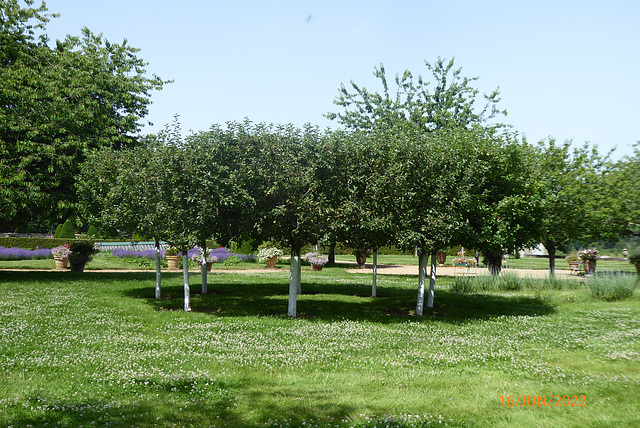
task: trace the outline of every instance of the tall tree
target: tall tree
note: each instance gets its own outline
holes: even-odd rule
[[[46,35],[46,23],[50,16],[43,2],[39,8],[30,7],[34,3],[28,0],[23,8],[18,0],[2,0],[0,4],[0,124],[0,183],[3,189],[0,199],[0,223],[5,227],[26,227],[26,221],[33,220],[45,225],[70,216],[74,211],[76,199],[73,184],[79,165],[85,160],[85,149],[105,146],[119,148],[135,145],[141,125],[140,121],[148,112],[151,91],[161,89],[166,82],[155,76],[147,77],[143,60],[137,57],[138,49],[129,46],[126,40],[119,44],[114,44],[84,28],[80,37],[69,36],[64,40],[55,42],[51,48]]]
[[[538,142],[535,160],[537,179],[541,181],[544,216],[542,241],[549,255],[549,271],[552,276],[555,271],[555,258],[557,251],[566,251],[570,243],[576,241],[586,244],[603,239],[617,238],[622,226],[619,213],[619,201],[633,200],[635,198],[620,198],[620,186],[611,186],[606,183],[610,163],[600,156],[596,147],[590,147],[588,143],[579,148],[571,149],[571,140],[558,145],[554,139]],[[615,196],[611,191],[615,188]]]

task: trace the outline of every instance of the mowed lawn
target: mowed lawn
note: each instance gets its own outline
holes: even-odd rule
[[[274,272],[217,271],[209,275],[209,295],[200,295],[200,275],[191,275],[192,312],[182,312],[182,275],[178,272],[163,274],[163,300],[154,300],[154,272],[0,272],[0,427],[87,427],[328,426],[571,427],[637,427],[640,419],[640,290],[629,300],[609,302],[594,300],[582,289],[457,294],[449,291],[452,278],[438,278],[434,307],[423,317],[414,316],[417,277],[379,276],[377,298],[370,298],[370,275],[346,273],[344,267],[326,268],[319,273],[303,267],[303,294],[298,299],[298,319],[287,319],[288,273],[286,265]]]

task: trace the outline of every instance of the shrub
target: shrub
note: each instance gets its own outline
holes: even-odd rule
[[[228,256],[224,262],[223,263],[224,266],[231,266],[239,264],[242,260],[237,255],[233,254],[229,256]]]
[[[69,220],[67,220],[62,226],[62,228],[58,237],[59,238],[70,239],[74,239],[75,237],[75,227],[73,223]]]
[[[588,293],[594,298],[606,300],[619,300],[629,298],[633,295],[638,280],[636,275],[622,274],[604,274],[602,275],[595,275],[586,279],[585,283]]]
[[[56,228],[56,230],[54,234],[54,238],[56,239],[60,238],[60,234],[62,230],[62,224],[58,224]]]
[[[91,225],[90,225],[87,232],[87,237],[90,238],[95,238],[99,237],[100,234],[98,229],[95,226]]]
[[[456,276],[451,287],[451,291],[458,293],[471,293],[475,291],[475,283],[474,278],[467,276]]]

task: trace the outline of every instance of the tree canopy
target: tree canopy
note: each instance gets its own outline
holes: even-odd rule
[[[70,36],[50,44],[46,34],[46,24],[52,15],[48,13],[44,3],[38,8],[30,7],[34,2],[26,1],[27,7],[21,7],[18,0],[1,0],[0,5],[0,128],[0,183],[3,190],[0,196],[0,223],[6,228],[27,228],[29,220],[46,226],[74,213],[76,200],[74,178],[88,148],[111,147],[118,149],[135,145],[139,140],[140,120],[147,115],[151,91],[161,89],[166,82],[154,75],[147,76],[145,62],[137,56],[139,50],[128,45],[127,41],[112,43],[84,27],[80,37]]]

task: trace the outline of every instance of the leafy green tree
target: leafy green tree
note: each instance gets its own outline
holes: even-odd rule
[[[479,109],[476,104],[479,97],[479,90],[470,85],[479,77],[468,78],[462,77],[462,68],[454,69],[454,59],[448,60],[439,57],[435,63],[424,62],[433,77],[432,81],[425,80],[419,75],[415,80],[411,71],[405,70],[403,74],[395,76],[395,92],[390,90],[384,65],[374,68],[374,76],[379,79],[382,86],[382,92],[372,92],[351,81],[352,93],[342,84],[334,104],[343,108],[343,111],[326,113],[326,117],[332,120],[336,120],[347,128],[357,130],[370,130],[376,128],[395,128],[401,123],[409,123],[424,131],[431,131],[450,128],[463,127],[483,123],[499,114],[506,114],[506,110],[501,111],[496,107],[499,100],[499,89],[494,90],[491,94],[483,96],[486,104]]]
[[[620,200],[634,201],[634,198],[620,198],[619,190],[625,187],[608,185],[609,163],[599,155],[596,147],[591,147],[587,144],[572,150],[570,140],[558,145],[554,139],[538,142],[535,166],[538,172],[537,179],[541,181],[544,216],[542,242],[549,254],[549,269],[552,276],[555,271],[555,258],[557,251],[566,251],[570,243],[579,242],[585,245],[603,239],[614,239],[618,237],[624,221],[620,219]],[[622,179],[620,183],[626,183],[628,179]],[[629,174],[628,178],[632,180],[633,174]]]
[[[477,140],[476,146],[472,148],[474,155],[471,180],[474,184],[471,196],[473,201],[472,208],[466,215],[469,227],[464,242],[471,247],[480,249],[486,260],[489,270],[493,274],[500,273],[504,255],[526,247],[531,247],[539,243],[542,232],[543,213],[540,183],[537,179],[532,161],[534,153],[529,146],[518,141],[515,136],[507,132],[499,133],[492,130],[484,130]]]
[[[56,218],[68,218],[74,214],[76,198],[74,187],[74,177],[85,158],[86,149],[104,147],[122,148],[136,145],[141,119],[147,114],[151,91],[159,89],[166,83],[156,76],[147,77],[143,60],[137,57],[138,50],[129,46],[126,40],[119,44],[114,44],[85,28],[79,38],[70,36],[51,45],[46,37],[46,23],[52,15],[48,15],[44,3],[38,8],[29,7],[34,2],[26,1],[27,7],[21,7],[18,0],[2,0],[0,4],[0,135],[0,183],[3,190],[0,195],[0,221],[4,226],[24,227],[27,220],[37,220],[44,225]]]

